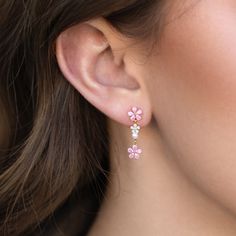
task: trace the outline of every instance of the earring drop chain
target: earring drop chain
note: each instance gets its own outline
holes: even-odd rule
[[[129,158],[132,159],[136,159],[136,160],[140,159],[140,154],[142,153],[142,149],[139,148],[137,144],[137,141],[141,127],[140,128],[139,122],[142,118],[143,112],[141,108],[133,107],[132,107],[130,111],[129,110],[128,115],[130,119],[133,123],[130,127],[132,135],[133,140],[133,144],[132,146],[128,148]]]

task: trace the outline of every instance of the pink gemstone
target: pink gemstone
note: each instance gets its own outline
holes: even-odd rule
[[[131,153],[133,153],[133,149],[132,148],[128,148],[128,152]]]
[[[136,117],[133,115],[131,118],[132,121],[135,121]]]
[[[140,108],[136,113],[136,114],[141,115],[142,114],[142,110]]]
[[[134,156],[134,154],[132,152],[130,155],[129,153],[129,157],[131,160]]]
[[[136,115],[136,119],[139,121],[143,118],[139,115]]]
[[[128,116],[131,116],[135,114],[131,111],[129,111],[128,114]]]
[[[142,149],[138,149],[137,152],[137,153],[141,154],[142,153]]]
[[[135,158],[133,159],[139,159],[140,157],[141,152],[142,154],[142,150],[139,148],[138,147],[135,143],[134,145],[131,145],[133,146],[128,148],[129,158],[131,159]]]
[[[129,116],[131,121],[135,122],[136,120],[139,121],[142,119],[142,115],[143,113],[142,109],[136,107],[132,107],[130,111],[128,112],[128,116]]]

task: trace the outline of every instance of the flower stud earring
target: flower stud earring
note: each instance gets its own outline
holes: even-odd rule
[[[128,148],[129,157],[130,159],[134,159],[138,160],[140,157],[141,152],[142,154],[142,149],[140,149],[137,145],[137,141],[139,133],[141,128],[139,124],[138,123],[142,118],[142,116],[143,112],[141,108],[133,107],[132,107],[130,111],[129,110],[128,115],[130,119],[133,123],[134,124],[130,127],[132,135],[133,140],[133,144],[132,146]]]

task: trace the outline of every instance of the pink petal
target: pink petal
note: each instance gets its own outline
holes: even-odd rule
[[[138,146],[137,145],[133,145],[132,150],[133,148],[133,150],[135,153],[138,148]]]
[[[139,159],[139,154],[135,153],[134,156],[135,159]]]
[[[128,114],[128,116],[133,116],[135,114],[131,111],[129,111]]]
[[[136,119],[139,121],[143,118],[139,115],[136,115]]]
[[[143,113],[141,109],[139,109],[136,113],[136,114],[141,115]]]
[[[132,154],[129,154],[129,158],[131,159],[135,157],[134,153],[130,153]]]
[[[133,149],[132,148],[128,148],[128,153],[133,153]]]
[[[136,153],[141,154],[142,153],[142,149],[138,149],[136,152]]]
[[[135,121],[136,118],[135,115],[134,115],[129,118],[133,121]]]
[[[135,114],[138,108],[136,107],[132,107],[132,110]]]

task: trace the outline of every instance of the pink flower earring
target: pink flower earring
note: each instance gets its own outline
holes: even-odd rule
[[[129,158],[132,159],[136,159],[136,160],[140,158],[140,154],[142,153],[142,149],[140,149],[137,145],[137,141],[140,129],[141,129],[140,125],[138,123],[142,118],[143,111],[142,110],[142,109],[136,107],[132,107],[130,111],[129,110],[128,115],[130,119],[133,123],[134,124],[130,127],[132,134],[133,142],[134,142],[132,146],[128,148]]]

